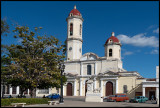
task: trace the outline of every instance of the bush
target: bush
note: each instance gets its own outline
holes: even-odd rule
[[[48,101],[51,99],[45,98],[13,98],[9,99],[1,99],[1,106],[11,106],[11,103],[26,103],[27,105],[32,104],[48,104]]]
[[[10,99],[1,99],[1,106],[7,106],[11,105],[11,103]]]

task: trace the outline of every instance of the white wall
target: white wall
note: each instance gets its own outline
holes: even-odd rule
[[[67,20],[68,26],[67,25],[68,31],[68,33],[67,37],[68,39],[73,38],[81,39],[79,40],[75,40],[77,39],[72,40],[68,40],[67,43],[67,60],[70,61],[76,60],[80,59],[80,58],[82,55],[82,41],[79,41],[82,40],[82,28],[81,31],[81,35],[80,32],[80,23],[82,26],[82,20],[78,18],[71,18],[73,19],[69,19]],[[74,35],[70,36],[70,23],[74,24],[73,25],[73,34]],[[70,52],[69,48],[72,47],[72,49]],[[81,48],[81,52],[80,50]]]
[[[156,66],[156,81],[159,82],[159,66]]]
[[[116,58],[120,60],[121,60],[121,49],[120,45],[108,45],[106,46],[105,47],[105,55],[107,58],[108,59],[112,59]],[[112,56],[110,58],[109,55],[109,49],[112,49]]]

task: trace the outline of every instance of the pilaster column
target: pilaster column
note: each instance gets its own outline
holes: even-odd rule
[[[36,87],[36,97],[39,91],[38,87],[37,89]]]
[[[81,62],[81,70],[80,75],[83,76],[83,64]]]
[[[93,89],[97,88],[96,87],[96,81],[94,79],[94,88]]]
[[[29,88],[28,90],[28,96],[29,94]]]
[[[159,87],[156,87],[156,94],[157,104],[159,104]]]
[[[118,79],[116,79],[116,93],[118,93]]]
[[[103,80],[101,78],[101,96],[103,96]]]
[[[97,73],[97,63],[95,63],[95,76]]]
[[[145,96],[145,87],[143,87],[143,96]]]
[[[17,96],[19,93],[19,86],[17,86],[16,89],[17,89],[16,92]]]
[[[96,78],[94,78],[93,82],[94,80],[94,88],[92,89],[96,89]]]
[[[80,85],[79,89],[80,93],[80,96],[82,96],[82,79],[80,79]]]
[[[10,86],[9,94],[12,95],[12,87]]]
[[[76,96],[76,79],[74,82],[74,96]]]

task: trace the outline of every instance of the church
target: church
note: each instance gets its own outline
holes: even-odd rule
[[[96,89],[100,88],[101,90],[101,96],[103,97],[119,93],[126,93],[129,97],[133,97],[136,95],[134,94],[141,95],[142,93],[142,87],[141,83],[144,79],[138,72],[134,71],[128,71],[124,69],[123,68],[123,64],[121,58],[121,48],[122,44],[118,38],[117,39],[114,32],[113,31],[104,44],[104,50],[105,52],[104,57],[100,57],[94,53],[93,52],[89,52],[82,55],[82,46],[83,42],[82,35],[83,22],[83,18],[81,14],[76,8],[74,5],[74,9],[70,11],[69,15],[66,19],[67,23],[67,60],[64,62],[65,66],[65,76],[67,77],[67,81],[64,85],[63,89],[64,96],[85,96],[87,91],[87,86],[86,82],[91,78],[93,79],[94,83],[93,87]]]
[[[108,33],[108,38],[104,44],[104,52],[105,52],[103,57],[99,57],[99,56],[92,52],[88,52],[82,55],[82,47],[83,41],[82,36],[83,20],[82,15],[76,8],[74,5],[74,9],[70,11],[69,15],[66,19],[67,23],[67,38],[66,36],[67,44],[67,54],[66,58],[67,58],[64,63],[65,67],[64,73],[67,78],[67,82],[63,85],[63,95],[66,96],[86,96],[87,88],[87,81],[91,79],[93,79],[93,88],[94,90],[99,89],[100,91],[101,97],[105,97],[111,95],[113,95],[119,93],[125,93],[130,98],[132,98],[136,96],[143,96],[141,95],[148,97],[150,100],[151,96],[151,95],[155,95],[155,97],[159,99],[159,66],[156,67],[157,78],[155,79],[151,79],[143,78],[138,72],[134,71],[128,71],[123,68],[123,63],[121,57],[121,49],[122,45],[119,39],[116,37],[114,32],[112,32],[110,36]],[[61,93],[60,88],[39,89],[37,88],[36,92],[36,96],[39,97],[46,96],[52,93]],[[19,86],[15,87],[8,85],[9,86],[5,86],[4,91],[5,91],[4,95],[9,95],[16,96],[20,93],[19,90]],[[29,96],[30,92],[29,88],[28,90],[27,90],[23,93],[27,96]],[[2,95],[2,84],[1,86],[1,97]]]

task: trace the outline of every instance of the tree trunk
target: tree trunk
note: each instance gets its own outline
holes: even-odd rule
[[[31,88],[31,95],[30,93],[31,98],[36,98],[36,88]]]
[[[20,87],[20,96],[21,98],[25,90],[24,89]]]

